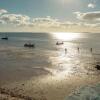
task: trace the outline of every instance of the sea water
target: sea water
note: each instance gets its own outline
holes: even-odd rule
[[[0,33],[0,38],[5,37],[6,34],[8,36],[8,40],[4,40],[0,39],[0,86],[17,81],[27,80],[33,77],[39,77],[43,76],[54,75],[54,78],[58,80],[62,80],[66,77],[70,77],[66,75],[89,75],[89,77],[94,76],[99,76],[100,72],[94,67],[98,64],[100,64],[100,34],[94,33],[15,33],[11,32],[13,33]],[[86,89],[80,90],[80,95],[71,97],[68,97],[66,100],[74,98],[73,100],[74,100],[79,97],[81,98],[83,95],[81,97],[81,93],[85,95],[86,97],[88,91],[92,91],[92,87],[86,87]],[[31,43],[35,44],[35,48],[25,48],[24,45],[26,43]],[[98,88],[99,90],[93,88],[93,93],[97,95],[96,96],[100,95],[99,88]],[[56,45],[56,41],[61,42],[63,41],[64,45]],[[65,49],[67,49],[66,53]],[[98,77],[98,81],[100,80]],[[100,85],[96,85],[98,86],[96,88]],[[92,47],[92,52],[91,50]],[[87,100],[89,99],[84,99]]]

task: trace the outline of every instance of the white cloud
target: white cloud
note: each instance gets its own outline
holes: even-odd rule
[[[100,29],[100,23],[95,23],[97,24],[93,24],[92,27],[97,27],[95,28],[99,27]]]
[[[51,22],[49,23],[53,22],[57,22],[58,20],[59,19],[54,19],[50,17],[52,16],[48,16],[44,18],[33,18],[33,22],[39,23],[37,22],[41,23],[45,23],[43,22],[47,23]]]
[[[0,9],[0,15],[7,13],[8,11],[4,9]]]
[[[54,27],[59,27],[60,23],[58,20],[59,19],[52,18],[49,16],[42,18],[33,18],[33,21],[34,25],[41,27],[51,27],[56,26]]]
[[[96,5],[92,3],[89,3],[88,6],[88,8],[95,8]]]
[[[68,30],[75,30],[73,29],[77,30],[77,29],[81,30],[83,28],[91,28],[100,27],[100,23],[99,22],[97,23],[98,22],[94,23],[90,23],[91,20],[91,22],[94,21],[100,21],[100,11],[92,12],[80,13],[82,12],[75,12],[77,18],[80,19],[79,22],[64,21],[65,22],[63,22],[55,18],[53,18],[50,16],[44,17],[34,18],[30,18],[30,17],[25,15],[17,14],[8,13],[6,10],[2,9],[0,11],[0,24],[3,24],[3,27],[6,23],[7,26],[16,26],[16,30],[18,28],[22,28],[24,31],[24,27],[25,28],[27,32],[27,29],[31,30],[34,29],[32,30],[36,29],[39,30],[37,29],[44,30],[56,30],[54,31],[60,30],[58,31],[62,30],[62,31],[70,29]],[[81,20],[83,21],[80,21]]]
[[[28,23],[30,19],[29,17],[24,15],[10,14],[2,14],[4,15],[0,16],[0,20],[4,21],[5,23],[10,24],[20,25],[24,25]]]
[[[0,24],[5,24],[3,20],[0,20]]]
[[[82,20],[93,21],[100,21],[100,11],[96,11],[94,12],[86,12],[88,13],[75,12],[75,14],[76,14],[78,19]]]

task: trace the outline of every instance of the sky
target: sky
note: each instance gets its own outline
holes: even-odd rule
[[[3,32],[97,32],[95,33],[100,32],[100,0],[0,0],[0,31]]]

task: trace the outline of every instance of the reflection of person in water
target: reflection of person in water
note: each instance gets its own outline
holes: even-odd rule
[[[67,52],[67,48],[65,48],[65,55]]]

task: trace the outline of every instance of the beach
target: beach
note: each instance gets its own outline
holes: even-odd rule
[[[99,41],[100,43],[99,37],[100,35],[95,33],[94,34],[84,33],[76,33],[73,38],[71,38],[69,34],[67,37],[56,36],[56,34],[46,33],[8,33],[9,40],[5,41],[4,40],[0,40],[0,89],[0,100],[67,100],[71,98],[65,99],[69,96],[74,94],[73,93],[83,87],[86,87],[91,85],[94,86],[99,83],[100,83],[100,71],[95,68],[95,66],[100,64],[100,52]],[[35,43],[35,48],[25,48],[23,44],[27,42]],[[64,41],[64,45],[56,45],[57,40],[58,41]],[[3,33],[1,33],[0,36],[1,38]],[[67,48],[67,50],[65,53],[65,48]],[[72,34],[70,35],[75,34],[75,33],[70,33]],[[92,52],[91,48],[93,48]]]

